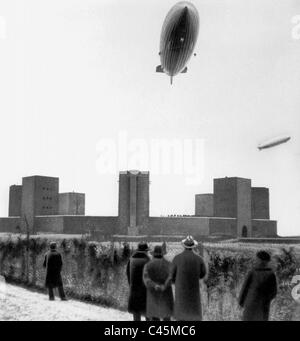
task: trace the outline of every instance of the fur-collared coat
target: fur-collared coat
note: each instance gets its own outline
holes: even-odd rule
[[[143,272],[145,264],[149,262],[150,260],[149,256],[144,252],[136,251],[130,259],[127,265],[127,275],[129,286],[128,312],[133,313],[137,313],[142,315],[146,315],[146,298],[147,294],[146,287],[143,281]]]
[[[240,293],[239,302],[240,306],[244,308],[243,315],[243,321],[267,321],[269,318],[269,313],[271,301],[274,299],[277,293],[277,282],[276,277],[274,273],[271,268],[266,267],[262,266],[258,266],[251,271],[247,275]]]

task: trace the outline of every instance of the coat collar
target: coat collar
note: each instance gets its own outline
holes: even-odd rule
[[[149,259],[149,257],[146,252],[136,251],[135,252],[132,256],[132,258],[140,258]]]
[[[269,266],[257,265],[256,265],[254,269],[257,271],[270,271],[272,270]]]

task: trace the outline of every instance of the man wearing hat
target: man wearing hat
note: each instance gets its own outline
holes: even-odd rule
[[[253,270],[250,271],[246,277],[240,293],[239,301],[239,305],[244,309],[243,314],[243,321],[268,321],[271,301],[274,299],[277,293],[277,282],[275,274],[269,265],[271,258],[269,253],[265,251],[259,251],[256,255],[256,263]]]
[[[55,300],[54,292],[54,288],[58,288],[59,295],[62,301],[67,299],[64,292],[61,274],[62,266],[63,264],[61,255],[56,249],[57,246],[55,242],[50,242],[50,250],[45,256],[43,265],[46,269],[46,287],[48,288],[49,296],[49,300]]]
[[[170,321],[173,311],[173,294],[171,284],[170,272],[171,268],[171,263],[163,257],[163,250],[162,246],[157,245],[154,249],[153,254],[153,259],[145,265],[144,270],[143,278],[147,289],[147,304],[146,315],[153,320],[158,320]]]
[[[207,272],[205,264],[203,259],[192,250],[199,244],[193,238],[192,236],[188,236],[181,242],[184,248],[183,252],[174,257],[172,264],[172,279],[175,284],[175,299],[174,316],[176,320],[187,321],[202,321],[202,312],[199,280],[204,278]]]
[[[142,315],[146,317],[146,288],[143,281],[143,272],[145,264],[150,261],[148,254],[149,249],[147,243],[143,242],[140,242],[137,249],[130,259],[127,265],[127,275],[129,286],[129,291],[128,312],[133,313],[133,321],[140,321]]]

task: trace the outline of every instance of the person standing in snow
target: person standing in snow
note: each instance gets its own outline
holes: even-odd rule
[[[48,289],[49,296],[49,300],[55,300],[54,292],[54,288],[58,287],[59,296],[63,301],[67,300],[64,292],[61,274],[62,266],[63,266],[62,257],[60,253],[56,250],[57,246],[55,242],[50,242],[50,251],[46,253],[44,260],[43,267],[46,268],[46,279],[45,284]]]
[[[193,250],[199,243],[190,236],[181,241],[184,248],[183,252],[175,256],[172,263],[172,274],[171,272],[172,279],[175,284],[175,297],[174,316],[176,320],[183,321],[202,321],[202,311],[199,279],[204,279],[207,273],[206,266],[202,257],[196,254]]]
[[[271,301],[274,299],[277,293],[277,282],[275,274],[269,265],[271,258],[269,253],[265,251],[260,251],[256,254],[257,260],[253,270],[250,271],[247,275],[240,293],[239,304],[243,309],[243,321],[268,321]]]
[[[126,272],[129,285],[129,289],[128,312],[133,314],[133,321],[140,321],[142,316],[146,316],[146,302],[147,292],[146,287],[143,281],[143,272],[145,264],[149,262],[150,258],[148,254],[149,249],[147,243],[143,242],[139,242],[137,250],[132,256],[128,262]]]
[[[164,258],[164,254],[162,246],[156,245],[153,252],[153,259],[145,265],[144,270],[143,278],[145,284],[147,288],[147,316],[153,320],[159,320],[170,321],[173,311],[173,294],[171,285],[172,283],[170,275],[171,263]]]

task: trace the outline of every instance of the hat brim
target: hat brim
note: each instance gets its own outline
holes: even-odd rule
[[[192,249],[198,246],[198,242],[195,240],[194,239],[194,244],[190,246],[189,246],[185,244],[185,240],[181,240],[183,241],[181,242],[184,247],[184,248],[188,249]]]

